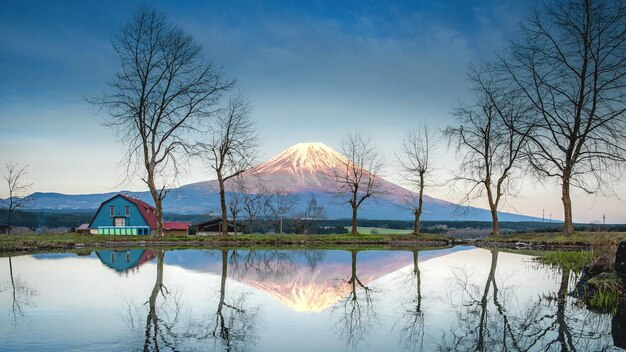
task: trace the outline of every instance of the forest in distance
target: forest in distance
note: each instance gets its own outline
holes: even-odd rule
[[[72,212],[30,211],[19,211],[14,214],[14,226],[26,228],[37,231],[55,229],[62,231],[72,231],[81,224],[89,222],[94,214],[92,210]],[[457,238],[478,237],[483,237],[489,234],[492,224],[487,221],[453,221],[441,220],[439,221],[422,221],[422,226],[428,233],[437,234],[450,234]],[[559,222],[546,220],[545,222],[519,221],[501,223],[503,233],[536,232],[558,232],[563,224]],[[351,224],[351,219],[320,219],[313,224],[309,232],[316,234],[339,234],[348,233],[348,228]],[[360,227],[375,228],[406,231],[412,229],[413,224],[411,221],[370,219],[359,219],[358,223]],[[610,224],[575,224],[576,231],[601,231],[622,232],[626,231],[626,225]],[[165,218],[188,222],[192,225],[206,220],[206,214],[183,214],[165,213]],[[273,226],[264,220],[255,220],[252,229],[254,233],[273,233]],[[283,219],[284,233],[294,233],[293,219]],[[0,208],[0,224],[7,216],[6,210]]]

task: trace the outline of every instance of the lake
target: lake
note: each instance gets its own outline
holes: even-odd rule
[[[614,345],[623,344],[626,332],[613,329],[625,314],[594,313],[569,294],[576,282],[577,274],[543,266],[531,256],[465,246],[430,250],[170,250],[154,249],[106,250],[81,253],[23,255],[0,259],[0,351],[330,351],[454,351],[458,350],[565,351],[622,350]]]

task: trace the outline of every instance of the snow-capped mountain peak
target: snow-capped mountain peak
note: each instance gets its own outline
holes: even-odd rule
[[[319,143],[299,143],[291,147],[253,169],[252,173],[267,174],[272,174],[278,172],[285,172],[298,177],[305,177],[306,174],[312,175],[319,174],[328,174],[335,168],[341,166],[345,159],[342,155],[324,144]]]

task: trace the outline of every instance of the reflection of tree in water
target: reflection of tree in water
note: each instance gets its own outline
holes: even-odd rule
[[[234,275],[246,275],[250,273],[254,273],[259,281],[270,280],[278,280],[289,276],[298,269],[297,257],[302,255],[305,259],[308,267],[312,270],[325,259],[325,252],[318,250],[290,251],[280,250],[262,250],[258,251],[254,250],[248,251],[232,250],[229,258],[231,265],[231,270]]]
[[[144,344],[144,351],[158,351],[162,345],[171,349],[175,349],[179,338],[174,329],[179,321],[180,308],[181,308],[179,297],[172,295],[163,283],[163,272],[164,250],[157,250],[157,276],[149,298],[147,302],[149,309],[146,319],[145,337]],[[157,306],[157,299],[160,293],[164,304]]]
[[[598,351],[607,349],[608,341],[608,325],[606,320],[580,307],[572,307],[568,302],[568,287],[570,279],[570,270],[562,270],[558,290],[538,297],[526,310],[516,312],[510,297],[513,287],[499,288],[496,282],[498,251],[492,250],[490,270],[484,287],[473,284],[465,271],[457,272],[454,286],[449,293],[455,295],[462,293],[462,303],[456,306],[459,327],[451,329],[452,333],[444,335],[442,343],[439,347],[440,351],[472,350],[479,351],[500,351],[505,350],[518,351],[541,350],[578,351]]]
[[[165,250],[156,250],[156,276],[155,281],[147,301],[141,305],[137,305],[132,301],[127,303],[127,314],[125,318],[131,332],[135,332],[142,335],[141,339],[143,342],[141,349],[145,351],[176,350],[180,350],[183,346],[190,342],[185,340],[182,332],[187,328],[182,326],[181,315],[182,307],[180,296],[176,293],[171,291],[165,286],[163,271]],[[138,340],[140,336],[134,336],[130,335],[131,342]]]
[[[570,283],[571,271],[567,269],[560,269],[559,287],[557,291],[541,295],[527,311],[523,320],[524,336],[527,349],[545,348],[547,350],[572,351],[596,351],[607,350],[611,340],[610,331],[610,314],[601,315],[591,312],[580,302],[576,302],[574,298],[568,297],[568,288]]]
[[[404,310],[402,316],[402,320],[398,322],[400,329],[400,340],[402,347],[406,350],[422,350],[423,345],[425,328],[424,323],[424,316],[422,308],[421,277],[421,273],[419,267],[419,250],[413,250],[413,269],[408,278],[408,290],[414,292],[415,295],[411,301],[404,305]]]
[[[318,264],[324,261],[326,255],[326,251],[318,250],[306,250],[302,251],[297,251],[300,253],[305,257],[307,264],[307,265],[311,270],[312,272],[316,268]]]
[[[200,319],[194,319],[191,315],[191,307],[183,311],[183,305],[179,295],[169,290],[164,283],[164,250],[158,250],[156,255],[157,261],[157,275],[148,300],[142,305],[138,306],[130,302],[126,319],[132,330],[136,332],[142,329],[143,351],[156,351],[165,350],[182,351],[207,350],[207,344],[212,342],[213,346],[212,350],[221,344],[223,350],[228,351],[247,350],[252,341],[255,316],[257,309],[245,308],[245,294],[233,300],[229,300],[226,289],[228,266],[228,250],[222,250],[222,269],[218,304],[215,313],[215,317],[204,317]],[[131,341],[135,341],[140,337],[131,335]],[[189,313],[188,320],[182,317]]]
[[[259,308],[246,307],[246,299],[247,295],[243,293],[234,299],[228,299],[226,283],[227,283],[229,258],[229,250],[223,248],[221,251],[221,262],[222,260],[219,299],[215,315],[215,319],[202,319],[201,321],[193,323],[187,335],[199,340],[205,340],[210,339],[214,341],[214,347],[221,346],[224,351],[243,351],[248,350],[254,345],[256,337],[254,329],[256,325],[254,321]],[[233,258],[232,253],[230,258]]]
[[[342,280],[342,283],[336,289],[343,291],[347,285],[349,289],[349,294],[336,305],[333,309],[333,314],[339,315],[337,323],[341,339],[350,347],[356,349],[359,345],[375,326],[378,320],[372,298],[372,289],[361,282],[357,274],[357,250],[351,250],[351,274],[348,280]]]
[[[8,257],[9,271],[9,280],[2,285],[0,292],[10,291],[12,299],[12,305],[9,314],[11,315],[14,325],[18,324],[26,318],[24,308],[34,306],[34,298],[39,295],[38,291],[33,288],[19,276],[15,275],[14,269],[12,261],[12,257]]]
[[[456,282],[449,294],[462,295],[462,301],[458,306],[457,317],[460,327],[459,329],[452,329],[452,333],[444,336],[444,340],[439,349],[445,351],[449,351],[461,349],[481,351],[488,350],[525,350],[520,345],[520,339],[523,332],[513,327],[508,315],[509,311],[505,308],[510,298],[510,288],[499,289],[496,280],[496,274],[499,252],[492,249],[490,269],[484,287],[470,282],[470,277],[466,271],[457,272],[455,276]],[[495,311],[490,313],[490,299]]]

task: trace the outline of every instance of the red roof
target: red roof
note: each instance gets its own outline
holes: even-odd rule
[[[188,230],[190,223],[186,222],[164,222],[164,224],[163,225],[165,230]]]
[[[117,194],[120,196],[135,204],[139,210],[142,216],[148,225],[152,229],[156,229],[157,227],[156,211],[155,208],[147,203],[140,200],[136,198],[133,198],[123,194]]]
[[[156,209],[149,204],[139,199],[131,197],[121,193],[114,196],[103,202],[98,210],[99,211],[103,204],[116,197],[120,196],[124,198],[132,203],[136,205],[142,216],[148,225],[152,229],[156,229],[157,227]],[[164,230],[187,230],[191,224],[187,222],[164,222]]]
[[[102,202],[89,224],[89,228],[90,227],[99,211],[105,203],[114,198],[119,196],[124,198],[137,206],[137,207],[147,224],[151,229],[157,229],[156,211],[154,207],[145,202],[135,198],[130,197],[124,194],[120,193]]]
[[[153,259],[157,256],[157,253],[155,251],[151,250],[144,250],[136,266],[138,266]]]

